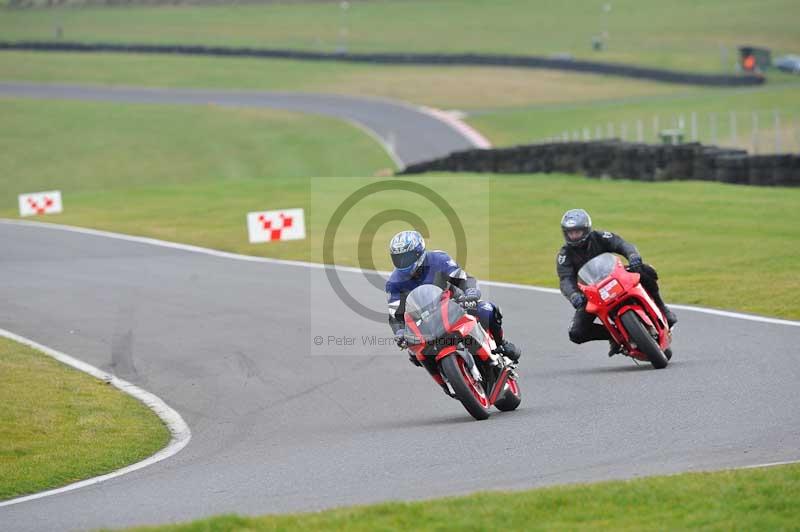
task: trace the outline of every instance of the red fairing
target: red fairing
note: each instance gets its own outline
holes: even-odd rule
[[[631,355],[642,360],[648,360],[646,355],[631,345],[628,333],[617,318],[629,310],[633,310],[647,327],[654,327],[658,333],[660,348],[665,349],[669,347],[671,338],[665,317],[640,283],[640,274],[628,271],[617,257],[615,268],[608,277],[592,285],[586,285],[580,282],[579,287],[587,299],[586,311],[598,316],[616,342],[624,346]]]
[[[442,348],[442,349],[436,356],[436,360],[437,362],[441,360],[443,358],[457,351],[457,347],[453,345],[449,345]]]

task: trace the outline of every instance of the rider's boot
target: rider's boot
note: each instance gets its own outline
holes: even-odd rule
[[[500,354],[505,356],[514,362],[518,362],[521,355],[521,350],[514,344],[504,339],[496,351]]]
[[[661,309],[665,316],[666,317],[669,328],[672,328],[678,321],[677,317],[666,305],[662,305]]]
[[[677,316],[667,307],[658,291],[654,291],[652,295],[654,301],[664,315],[667,321],[669,328],[672,328],[678,321]]]
[[[669,329],[671,328],[678,322],[678,318],[660,298],[655,302],[664,315],[667,321]]]
[[[614,340],[613,339],[609,339],[609,346],[608,357],[611,357],[622,352],[622,348],[621,345]]]

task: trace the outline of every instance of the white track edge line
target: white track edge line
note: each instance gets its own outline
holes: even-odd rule
[[[145,244],[203,254],[220,258],[252,262],[295,266],[316,269],[323,269],[332,268],[337,271],[353,273],[375,273],[385,275],[389,272],[342,266],[334,266],[304,261],[278,259],[244,255],[191,245],[166,241],[153,238],[128,235],[99,230],[52,223],[0,218],[0,223],[8,225],[18,225],[54,229]],[[670,304],[671,308],[742,320],[787,326],[800,327],[800,321],[789,320],[690,305]],[[486,280],[480,281],[482,285],[533,291],[554,294],[560,294],[559,290],[554,288]]]
[[[800,459],[796,459],[798,460],[794,460],[775,462],[752,465],[740,466],[733,469],[737,470],[741,470],[761,468],[777,467],[780,466],[789,465],[800,464]]]
[[[392,143],[380,136],[378,132],[371,129],[364,124],[355,120],[347,118],[342,118],[343,121],[360,130],[365,133],[382,146],[382,147],[392,160],[398,170],[403,170],[406,166],[405,164],[396,152],[395,147]]]
[[[0,502],[0,507],[9,506],[90,486],[146,467],[175,455],[187,445],[191,438],[191,431],[180,414],[155,395],[113,375],[68,355],[6,330],[0,328],[0,336],[13,340],[37,350],[55,359],[64,364],[101,380],[132,396],[147,406],[165,423],[171,434],[171,439],[167,446],[149,457],[133,464],[106,474],[75,482],[62,487],[44,491]]]

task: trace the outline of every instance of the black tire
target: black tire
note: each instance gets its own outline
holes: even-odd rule
[[[621,321],[630,336],[631,340],[635,343],[639,350],[643,352],[648,358],[655,369],[664,369],[668,364],[668,359],[655,340],[648,332],[637,314],[630,309],[621,316]]]
[[[495,401],[494,406],[501,411],[513,411],[521,404],[521,393],[519,389],[518,383],[515,383],[517,392],[515,395],[509,386],[507,386],[498,399]]]
[[[665,355],[668,360],[671,360],[672,356],[672,351],[671,347],[666,349],[665,348],[664,353]]]
[[[483,394],[486,403],[484,406],[476,396],[471,385],[467,381],[468,377],[462,373],[462,369],[468,373],[469,371],[462,359],[457,353],[444,358],[440,363],[441,370],[454,390],[456,397],[462,404],[467,411],[477,420],[485,420],[490,416],[488,400],[481,384],[476,382],[476,390]]]

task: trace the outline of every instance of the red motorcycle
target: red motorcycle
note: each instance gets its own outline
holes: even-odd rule
[[[406,340],[408,348],[418,361],[428,369],[434,379],[452,397],[457,398],[474,418],[479,420],[488,419],[491,405],[502,411],[512,411],[520,405],[521,397],[514,363],[508,358],[495,353],[496,345],[491,334],[486,332],[475,317],[467,312],[453,297],[457,288],[452,287],[445,290],[434,284],[426,284],[415,288],[407,297],[405,310]]]
[[[610,253],[604,253],[587,262],[578,272],[578,286],[587,298],[586,311],[598,316],[616,342],[620,344],[623,354],[638,360],[649,361],[655,369],[661,369],[667,366],[672,354],[671,347],[671,332],[664,315],[641,285],[639,273],[628,271],[617,256]]]

